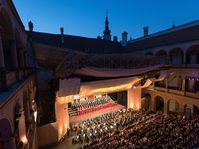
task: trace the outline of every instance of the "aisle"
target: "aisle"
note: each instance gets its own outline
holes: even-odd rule
[[[114,105],[114,106],[102,109],[88,113],[77,116],[71,117],[69,119],[70,123],[74,123],[79,122],[83,120],[93,118],[97,116],[101,115],[105,113],[114,112],[112,111],[118,110],[124,108],[124,106],[117,104]]]

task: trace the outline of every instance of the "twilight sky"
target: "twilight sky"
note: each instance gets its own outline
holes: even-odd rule
[[[16,8],[17,9],[22,21],[27,29],[27,24],[30,19],[34,24],[34,30],[36,31],[54,33],[60,33],[60,27],[64,27],[65,34],[68,34],[82,36],[95,38],[103,33],[106,13],[105,13],[108,8],[108,13],[110,28],[112,36],[118,36],[121,40],[121,34],[124,30],[128,32],[128,37],[137,38],[143,35],[143,26],[149,26],[149,34],[169,28],[172,26],[172,23],[174,20],[176,25],[180,25],[189,22],[199,19],[199,10],[198,8],[199,4],[199,0],[13,0]]]

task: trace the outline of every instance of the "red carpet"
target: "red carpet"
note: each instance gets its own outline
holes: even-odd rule
[[[122,105],[117,104],[115,105],[114,106],[102,109],[88,113],[77,116],[71,117],[69,119],[70,122],[74,122],[83,120],[88,118],[95,117],[101,115],[105,113],[107,113],[117,110],[124,108]]]

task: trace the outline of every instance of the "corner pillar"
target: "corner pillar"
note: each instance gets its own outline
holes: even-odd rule
[[[166,114],[168,114],[168,107],[169,109],[168,101],[164,101],[164,109],[163,113]]]
[[[12,60],[13,64],[12,64],[14,68],[18,68],[18,63],[17,54],[16,41],[14,40],[12,40],[10,41],[12,54],[11,57],[12,55]]]
[[[67,128],[71,127],[69,125],[69,118],[68,107],[68,103],[59,103],[59,99],[57,97],[57,101],[55,103],[56,120],[57,126],[57,130],[58,138],[56,139],[61,140],[62,136],[63,138],[66,133],[67,131]]]
[[[185,91],[185,85],[186,87],[185,82],[185,78],[183,78],[182,83],[182,91]]]
[[[183,114],[184,112],[184,104],[179,104],[179,113]]]
[[[0,68],[4,68],[5,67],[4,56],[3,46],[1,34],[1,27],[0,29]]]
[[[152,101],[150,106],[150,110],[156,112],[156,102],[154,97],[152,95],[151,100]]]
[[[141,88],[130,88],[132,89],[128,89],[127,92],[128,95],[126,96],[128,97],[127,101],[128,105],[127,103],[127,108],[131,108],[135,110],[137,110],[141,109]]]
[[[21,113],[21,115],[19,121],[19,133],[20,139],[24,144],[24,145],[28,144],[28,140],[29,141],[27,137],[26,131],[26,127],[25,118],[24,111],[19,112]]]
[[[184,54],[183,57],[183,64],[186,64],[186,57],[187,59],[186,55],[186,51],[184,51],[183,54]]]

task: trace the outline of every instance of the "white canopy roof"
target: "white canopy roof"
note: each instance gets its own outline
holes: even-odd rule
[[[83,75],[87,76],[98,77],[125,77],[137,75],[145,73],[156,69],[160,67],[161,67],[161,65],[157,65],[157,66],[148,67],[144,68],[134,69],[121,69],[105,68],[89,67],[85,67],[80,69],[75,72],[75,74]]]

